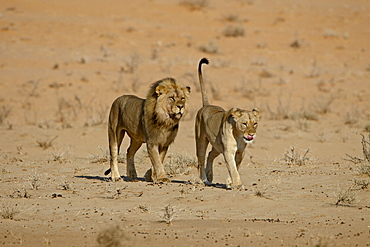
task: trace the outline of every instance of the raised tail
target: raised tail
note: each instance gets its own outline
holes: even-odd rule
[[[202,64],[209,64],[209,62],[207,58],[202,58],[199,63],[198,68],[198,73],[200,85],[202,97],[202,100],[203,106],[209,105],[209,103],[205,88],[203,80],[202,71]]]

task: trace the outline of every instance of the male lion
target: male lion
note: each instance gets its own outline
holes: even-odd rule
[[[245,146],[254,140],[259,119],[259,111],[255,109],[251,111],[244,110],[237,108],[233,108],[227,111],[220,107],[209,104],[204,85],[201,68],[203,63],[207,64],[210,62],[204,57],[199,63],[198,72],[202,96],[203,107],[198,111],[195,124],[196,152],[198,160],[198,168],[200,179],[207,185],[211,185],[213,178],[213,160],[221,153],[223,154],[229,174],[226,184],[228,188],[236,188],[243,189],[243,187],[238,170],[244,155]],[[212,149],[208,155],[206,168],[204,167],[206,150],[209,143],[211,143]]]
[[[111,180],[116,181],[121,179],[118,169],[118,163],[117,158],[122,141],[126,132],[130,138],[130,145],[127,151],[127,176],[132,179],[136,179],[137,175],[134,162],[134,155],[144,142],[146,143],[153,170],[149,170],[145,177],[147,181],[153,181],[157,183],[169,181],[163,167],[163,162],[169,146],[174,140],[177,134],[180,120],[183,116],[186,110],[188,97],[190,93],[190,87],[185,87],[173,78],[166,78],[154,83],[151,87],[145,100],[136,96],[130,95],[124,95],[116,99],[113,103],[109,115],[108,132],[110,156],[110,168],[105,173],[106,176],[112,171]]]

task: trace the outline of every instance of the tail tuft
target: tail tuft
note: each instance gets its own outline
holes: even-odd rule
[[[206,58],[202,58],[200,62],[199,61],[199,65],[206,64],[208,65],[209,64],[209,60]]]

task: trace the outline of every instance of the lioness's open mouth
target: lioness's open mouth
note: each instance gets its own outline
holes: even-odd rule
[[[253,141],[254,137],[253,135],[247,135],[249,136],[244,136],[244,140],[248,142],[249,142]]]

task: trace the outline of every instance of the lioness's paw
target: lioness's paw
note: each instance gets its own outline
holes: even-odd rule
[[[245,190],[244,185],[240,184],[240,185],[231,186],[231,189],[234,190]]]

